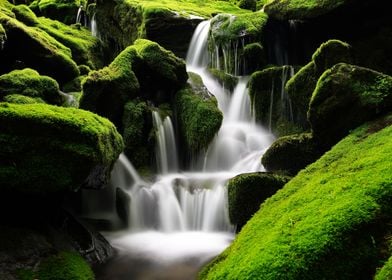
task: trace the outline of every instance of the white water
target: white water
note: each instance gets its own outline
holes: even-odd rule
[[[97,37],[99,37],[99,33],[98,31],[96,18],[96,14],[95,12],[92,16],[90,24],[90,28],[92,36]]]
[[[178,170],[177,155],[175,147],[175,138],[169,117],[162,120],[157,112],[153,113],[154,125],[157,131],[157,158],[159,173],[155,181],[151,183],[144,182],[136,173],[131,164],[122,155],[115,171],[119,173],[114,177],[129,177],[128,184],[119,184],[128,194],[131,200],[130,207],[130,230],[110,237],[110,241],[119,249],[122,260],[128,258],[131,263],[140,257],[144,260],[138,271],[123,272],[128,276],[123,277],[110,275],[100,279],[156,279],[152,276],[146,276],[153,266],[162,276],[175,266],[177,271],[187,267],[187,272],[181,272],[182,277],[168,276],[159,279],[190,279],[195,277],[198,268],[228,246],[234,237],[234,228],[229,222],[227,206],[227,189],[226,184],[229,179],[240,173],[259,171],[263,169],[260,163],[261,156],[273,140],[273,136],[257,125],[251,113],[249,97],[247,91],[248,77],[240,77],[238,84],[232,93],[224,89],[206,70],[208,61],[207,44],[209,21],[201,23],[197,28],[192,39],[187,58],[187,70],[199,74],[208,90],[216,96],[218,104],[224,115],[222,126],[208,150],[200,155],[199,160],[202,164],[203,168],[182,172]],[[116,270],[114,263],[103,274]],[[187,260],[192,260],[193,270],[189,268]],[[141,268],[148,263],[147,268]]]
[[[77,12],[76,23],[76,24],[80,23],[78,24],[83,24],[81,23],[83,8],[83,6],[80,6]]]

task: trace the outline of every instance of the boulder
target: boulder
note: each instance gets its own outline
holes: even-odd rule
[[[268,149],[262,157],[262,163],[267,171],[276,172],[282,172],[294,176],[302,169],[319,158],[322,154],[314,140],[311,133],[304,133],[302,134],[289,135],[277,139]]]
[[[83,0],[35,0],[30,6],[37,14],[53,19],[58,20],[64,23],[68,24],[72,24],[76,22],[76,19],[78,8],[86,2]]]
[[[107,120],[89,112],[72,108],[65,108],[42,104],[28,104],[24,105],[5,103],[0,104],[0,180],[1,192],[11,192],[41,194],[78,190],[81,186],[89,188],[101,188],[108,180],[112,166],[123,148],[122,139],[111,122]]]
[[[229,215],[231,223],[237,226],[238,233],[241,229],[254,214],[259,210],[261,203],[274,194],[280,189],[289,181],[289,177],[271,173],[259,172],[253,173],[241,174],[229,180],[228,187]]]
[[[12,8],[12,12],[15,14],[15,18],[19,21],[29,26],[36,26],[38,23],[37,17],[36,16],[32,10],[26,5],[18,5]]]
[[[5,96],[13,94],[17,94],[32,98],[37,98],[42,100],[50,104],[57,105],[61,105],[64,101],[62,96],[59,91],[59,86],[57,82],[53,79],[47,76],[42,76],[36,71],[32,69],[27,68],[22,70],[15,70],[9,73],[0,76],[0,100],[4,100]]]
[[[358,128],[336,145],[325,155],[302,171],[274,195],[263,203],[258,211],[242,229],[230,247],[203,269],[199,275],[200,279],[341,279],[373,279],[376,269],[385,258],[385,241],[390,235],[392,216],[391,166],[390,161],[392,154],[392,115]]]
[[[364,122],[369,121],[391,110],[392,106],[392,77],[369,69],[343,63],[341,63],[324,72],[318,81],[310,102],[308,116],[314,138],[324,149],[328,149],[346,135],[353,129]]]

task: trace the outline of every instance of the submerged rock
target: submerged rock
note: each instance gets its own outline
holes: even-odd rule
[[[61,105],[64,100],[60,93],[58,83],[53,79],[47,76],[42,76],[35,70],[26,68],[22,70],[15,70],[7,74],[0,76],[0,100],[3,99],[4,100],[7,95],[11,95],[18,94],[28,97],[36,99],[40,99],[50,104],[57,105]]]
[[[392,106],[392,77],[369,69],[342,63],[340,63],[328,70],[321,76],[313,93],[310,103],[308,116],[312,129],[313,136],[318,143],[327,149],[349,133],[350,130],[365,122],[373,119],[391,110]]]
[[[43,104],[31,104],[25,105],[2,103],[0,107],[0,153],[1,157],[0,168],[0,179],[1,191],[44,194],[76,190],[81,187],[100,188],[107,182],[113,164],[122,150],[123,144],[121,137],[117,132],[114,126],[109,121],[91,113],[78,109],[57,107]]]
[[[235,224],[237,227],[237,231],[240,231],[241,229],[254,214],[259,210],[261,203],[274,194],[280,189],[289,181],[289,177],[271,173],[259,172],[253,173],[241,174],[231,179],[228,184],[229,215],[231,223]]]

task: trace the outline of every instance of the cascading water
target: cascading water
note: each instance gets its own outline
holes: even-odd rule
[[[191,279],[195,277],[200,266],[225,249],[234,238],[234,227],[230,224],[227,211],[227,193],[226,182],[237,174],[262,170],[260,158],[264,151],[272,142],[273,136],[256,124],[250,110],[250,101],[247,92],[248,77],[241,77],[233,93],[228,92],[207,72],[208,61],[207,44],[210,21],[204,21],[197,27],[191,42],[187,58],[187,71],[199,74],[208,90],[214,94],[224,115],[223,123],[215,139],[206,152],[199,159],[203,167],[180,172],[178,168],[174,134],[170,119],[167,117],[162,120],[158,112],[153,112],[154,125],[157,132],[157,159],[159,172],[154,183],[146,183],[137,175],[129,162],[124,162],[124,158],[120,158],[122,164],[117,164],[115,168],[121,167],[125,171],[129,168],[133,175],[127,172],[115,176],[135,177],[131,183],[123,188],[130,198],[130,229],[125,233],[109,237],[113,245],[118,248],[120,257],[115,260],[104,269],[99,279],[154,279],[160,277],[159,279]],[[115,266],[123,264],[121,275]],[[132,261],[136,266],[125,264]]]
[[[96,18],[96,14],[95,12],[92,16],[90,23],[90,28],[92,36],[97,37],[99,37],[99,33],[98,31]]]
[[[77,12],[76,20],[76,24],[82,24],[82,20],[83,6],[80,6]]]

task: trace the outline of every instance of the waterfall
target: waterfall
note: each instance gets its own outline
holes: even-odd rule
[[[76,24],[82,24],[81,20],[82,21],[83,6],[80,6],[77,12],[76,20]]]
[[[96,14],[95,12],[92,16],[90,24],[90,28],[92,36],[97,37],[99,37],[99,33],[98,31],[96,18]]]
[[[170,171],[178,171],[178,166],[177,151],[173,125],[172,124],[170,116],[166,116],[163,121],[158,111],[153,111],[153,121],[154,127],[156,131],[157,144],[156,153],[156,159],[158,167],[158,172],[161,173],[166,174]]]

